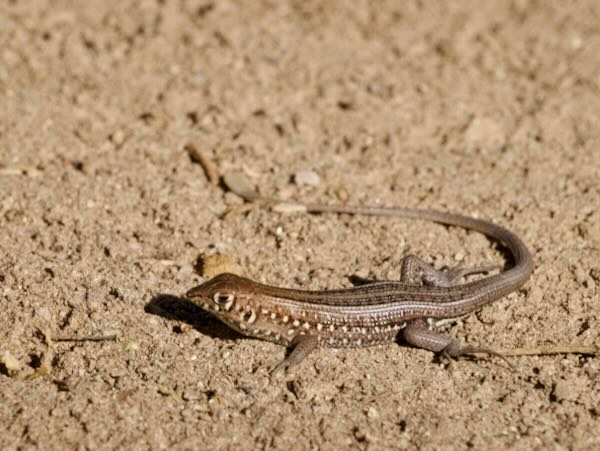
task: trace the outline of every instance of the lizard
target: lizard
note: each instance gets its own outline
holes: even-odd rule
[[[402,260],[400,281],[366,281],[360,286],[330,290],[305,290],[267,285],[230,273],[221,274],[187,291],[184,297],[204,309],[241,334],[281,344],[291,349],[289,355],[273,368],[274,372],[296,365],[318,347],[363,347],[395,341],[399,334],[411,345],[451,357],[481,353],[498,355],[492,348],[464,345],[458,340],[429,328],[428,321],[465,315],[497,300],[519,288],[529,279],[534,267],[533,259],[526,245],[516,234],[504,227],[488,221],[458,214],[433,210],[401,208],[313,204],[294,202],[288,208],[313,213],[331,213],[357,215],[373,215],[425,220],[450,226],[455,226],[482,233],[507,247],[514,260],[513,266],[506,270],[475,281],[459,284],[460,280],[467,275],[490,272],[490,267],[436,269],[415,255],[408,255]],[[277,201],[260,197],[236,178],[225,178],[225,185],[247,201],[277,204]]]

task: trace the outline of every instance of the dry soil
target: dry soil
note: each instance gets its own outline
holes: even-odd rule
[[[513,368],[496,359],[437,361],[430,352],[394,344],[370,349],[319,350],[289,373],[271,378],[265,368],[285,356],[280,345],[240,337],[178,296],[206,278],[197,270],[200,257],[219,253],[230,256],[250,278],[273,284],[307,288],[349,287],[348,275],[397,280],[402,257],[413,252],[438,266],[504,264],[505,253],[482,235],[425,223],[331,215],[284,215],[256,209],[225,219],[222,214],[243,201],[208,179],[201,166],[191,161],[185,146],[193,143],[220,171],[243,170],[264,195],[323,202],[414,206],[456,211],[497,221],[521,235],[535,255],[536,270],[525,287],[449,326],[448,332],[466,342],[503,348],[600,343],[600,7],[597,1],[437,1],[373,2],[3,0],[0,6],[0,349],[0,449],[363,449],[600,449],[600,357],[563,355],[511,358]],[[113,335],[117,340],[76,342],[57,339]]]

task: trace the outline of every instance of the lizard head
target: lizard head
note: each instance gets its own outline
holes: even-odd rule
[[[269,308],[265,303],[265,298],[260,296],[257,292],[257,284],[248,279],[229,273],[225,273],[216,276],[200,285],[193,288],[185,294],[185,298],[207,311],[221,321],[242,334],[267,340],[286,345],[294,338],[289,332],[290,327],[284,324],[288,321],[288,314],[277,309]],[[279,319],[284,325],[277,323]]]
[[[226,324],[244,335],[269,337],[274,334],[272,328],[256,304],[253,283],[248,279],[229,273],[225,273],[216,276],[200,285],[193,288],[186,293],[184,297],[208,312]]]
[[[246,297],[242,296],[245,279],[230,273],[223,273],[191,289],[185,294],[185,298],[190,300],[204,309],[210,311],[219,317],[230,314],[233,310],[239,312],[245,309],[247,302],[243,302]]]

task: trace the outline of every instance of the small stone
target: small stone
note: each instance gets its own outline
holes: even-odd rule
[[[319,175],[315,172],[310,170],[302,170],[295,173],[294,177],[294,181],[296,185],[301,186],[310,186],[317,187],[320,183],[320,179]]]
[[[335,191],[335,193],[339,201],[340,200],[342,202],[346,202],[349,198],[349,194],[345,188],[341,187]]]
[[[576,385],[571,381],[563,380],[559,380],[556,384],[553,391],[554,397],[559,401],[575,401],[578,397],[578,393],[576,389]]]
[[[47,323],[51,323],[52,321],[52,315],[49,309],[45,306],[42,306],[37,309],[37,316]]]
[[[224,254],[216,254],[203,257],[200,262],[202,276],[210,278],[222,273],[230,273],[239,275],[243,275],[243,269],[235,262],[231,256]]]
[[[368,279],[369,275],[369,269],[365,267],[362,267],[357,270],[354,275],[362,279]]]
[[[9,376],[9,377],[13,377],[17,375],[21,369],[21,365],[19,361],[8,351],[4,351],[0,356],[0,372],[5,374]]]
[[[111,141],[117,146],[119,146],[123,144],[125,140],[126,136],[124,131],[122,130],[116,130],[111,136]]]
[[[182,393],[182,399],[185,401],[191,401],[198,400],[199,398],[197,394],[193,391],[187,390]]]
[[[379,418],[379,413],[377,409],[373,407],[369,407],[367,414],[367,417],[371,419],[375,419]]]
[[[128,352],[133,352],[138,350],[139,349],[139,345],[137,342],[133,341],[128,341],[126,345],[125,346],[125,351]]]
[[[186,278],[194,273],[194,270],[193,265],[189,264],[190,263],[185,263],[180,267],[178,272],[178,276],[182,278]]]

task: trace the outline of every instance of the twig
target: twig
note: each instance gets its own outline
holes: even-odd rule
[[[504,356],[534,356],[545,355],[568,354],[596,355],[600,356],[600,347],[594,346],[587,346],[565,345],[563,346],[551,346],[545,347],[545,346],[529,348],[523,348],[500,350],[497,353]]]
[[[186,144],[184,147],[193,163],[198,163],[202,167],[208,179],[212,185],[217,185],[219,182],[220,175],[218,170],[214,163],[209,159],[200,151],[192,144]]]
[[[73,336],[69,337],[55,337],[53,340],[56,342],[82,342],[89,341],[93,342],[106,341],[117,341],[117,334],[110,334],[108,335],[103,335],[89,336],[77,337]]]

